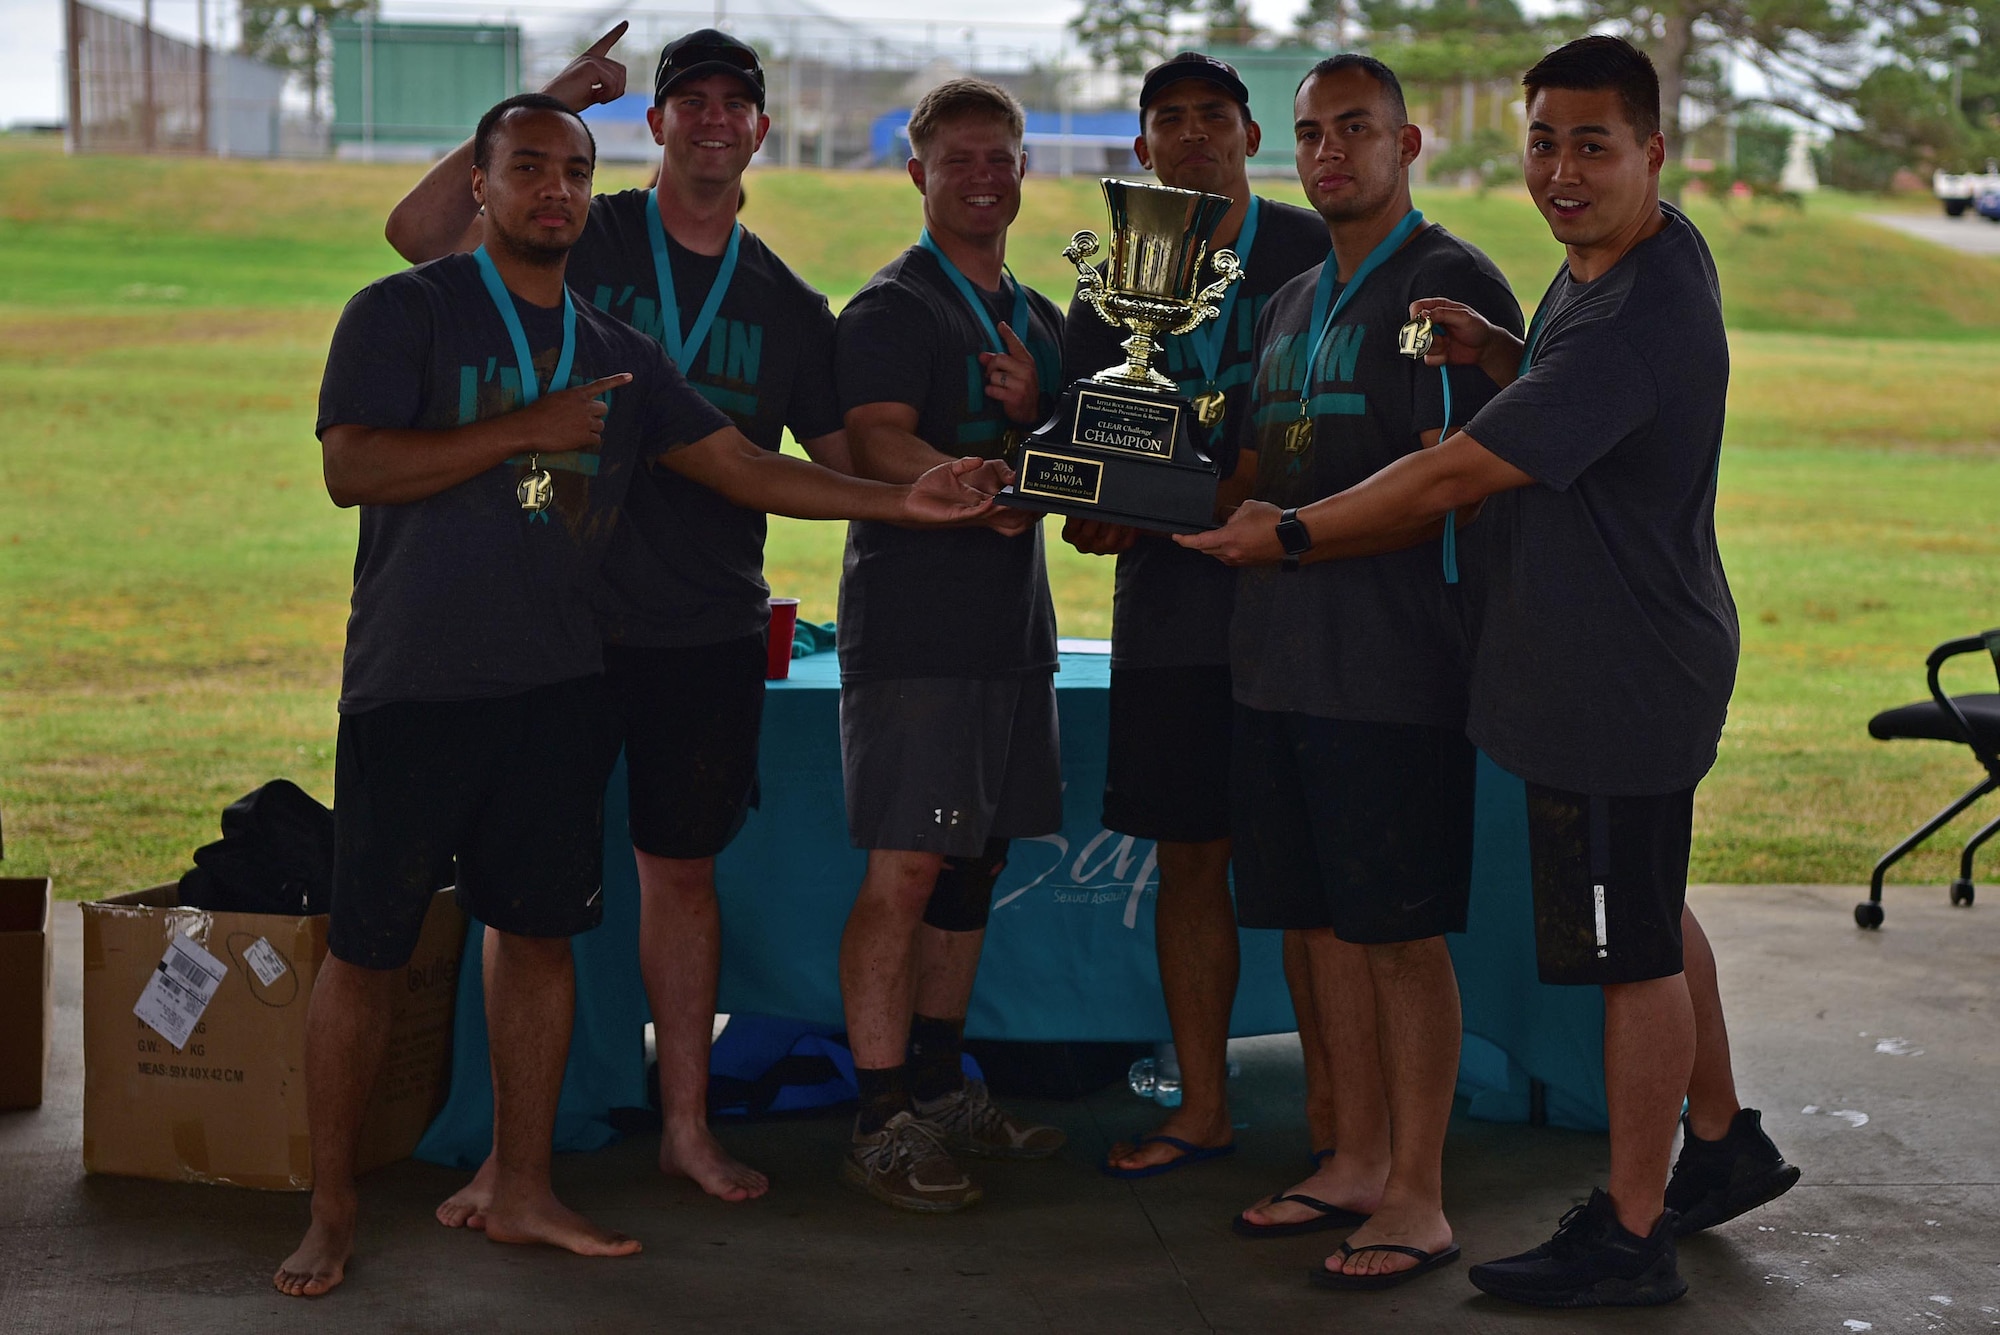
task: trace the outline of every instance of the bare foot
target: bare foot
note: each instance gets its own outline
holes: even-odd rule
[[[323,1200],[317,1193],[314,1198],[312,1222],[298,1249],[283,1261],[273,1277],[274,1288],[289,1296],[317,1297],[339,1285],[344,1278],[344,1268],[351,1255],[355,1226],[357,1203],[351,1195],[344,1200]]]
[[[1184,1107],[1171,1112],[1167,1120],[1152,1133],[1153,1137],[1170,1136],[1204,1148],[1223,1146],[1233,1142],[1233,1131],[1226,1108],[1206,1113]],[[1142,1146],[1133,1142],[1120,1142],[1112,1146],[1107,1155],[1107,1162],[1116,1169],[1132,1171],[1163,1164],[1184,1156],[1186,1152],[1156,1139]]]
[[[440,1204],[435,1213],[440,1223],[449,1228],[465,1227],[476,1231],[484,1229],[484,1213],[492,1201],[497,1170],[493,1157],[489,1154],[471,1181],[463,1188]]]
[[[562,1205],[546,1186],[538,1192],[519,1192],[511,1196],[497,1193],[483,1214],[484,1231],[489,1240],[502,1243],[551,1245],[583,1256],[617,1257],[637,1254],[642,1245],[631,1237],[598,1227],[579,1214]]]
[[[1321,1159],[1319,1169],[1302,1182],[1286,1189],[1281,1195],[1305,1195],[1332,1205],[1364,1214],[1372,1214],[1380,1206],[1387,1177],[1387,1163],[1370,1167],[1352,1156],[1329,1154]],[[1298,1202],[1278,1202],[1268,1197],[1243,1212],[1242,1217],[1250,1224],[1264,1226],[1298,1223],[1320,1217],[1318,1212]]]
[[[1442,1210],[1434,1204],[1394,1204],[1385,1202],[1360,1229],[1351,1235],[1345,1244],[1357,1252],[1344,1258],[1339,1252],[1326,1258],[1324,1265],[1328,1271],[1355,1276],[1383,1275],[1416,1267],[1418,1260],[1401,1252],[1359,1251],[1373,1244],[1397,1244],[1433,1254],[1452,1245],[1453,1232]]]
[[[659,1159],[660,1171],[669,1176],[686,1176],[709,1194],[729,1203],[754,1199],[766,1193],[769,1183],[765,1175],[737,1161],[725,1151],[704,1123],[697,1122],[691,1125],[668,1124],[663,1130]]]

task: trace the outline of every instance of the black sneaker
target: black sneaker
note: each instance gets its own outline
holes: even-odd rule
[[[1665,1205],[1679,1216],[1675,1228],[1676,1236],[1687,1236],[1733,1219],[1782,1195],[1800,1179],[1800,1169],[1789,1164],[1761,1128],[1761,1112],[1744,1107],[1735,1115],[1724,1138],[1710,1142],[1696,1137],[1683,1116],[1683,1145],[1665,1192]]]
[[[1659,1305],[1684,1295],[1688,1286],[1677,1270],[1672,1210],[1665,1212],[1648,1237],[1637,1237],[1620,1226],[1611,1198],[1603,1190],[1594,1190],[1588,1202],[1565,1213],[1550,1241],[1526,1253],[1470,1268],[1469,1277],[1474,1285],[1488,1294],[1519,1303],[1558,1308]]]

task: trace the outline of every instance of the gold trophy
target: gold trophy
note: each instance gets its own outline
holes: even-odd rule
[[[1127,361],[1068,386],[1057,413],[1023,440],[1012,459],[1017,479],[996,498],[1003,504],[1172,532],[1196,532],[1212,527],[1219,468],[1195,443],[1189,421],[1212,427],[1222,414],[1220,394],[1191,400],[1150,364],[1165,338],[1188,333],[1218,314],[1221,297],[1243,272],[1233,251],[1209,249],[1211,236],[1233,204],[1227,197],[1105,178],[1101,183],[1110,219],[1110,255],[1102,273],[1088,263],[1100,251],[1099,237],[1088,230],[1077,232],[1063,254],[1079,271],[1078,295],[1109,323],[1132,331],[1121,345]],[[1204,285],[1200,279],[1205,265],[1214,277]]]

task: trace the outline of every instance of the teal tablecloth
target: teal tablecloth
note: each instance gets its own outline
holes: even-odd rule
[[[1156,876],[1151,843],[1104,831],[1098,822],[1108,708],[1108,658],[1065,653],[1058,678],[1066,820],[1062,834],[1017,842],[1000,885],[968,1022],[971,1036],[1031,1040],[1156,1040],[1170,1036],[1155,965],[1152,913]],[[834,653],[794,660],[791,681],[771,684],[766,703],[761,762],[762,805],[717,865],[725,947],[719,1009],[841,1023],[836,963],[839,936],[866,862],[846,839],[837,726],[838,668]],[[1527,1120],[1532,1082],[1540,1082],[1549,1122],[1592,1130],[1605,1126],[1601,1055],[1602,1009],[1597,989],[1542,987],[1535,977],[1523,785],[1481,757],[1472,915],[1466,935],[1449,938],[1461,987],[1467,1035],[1459,1082],[1475,1117]],[[642,1027],[649,1019],[637,962],[638,885],[627,832],[623,761],[606,792],[605,922],[576,941],[578,1013],[557,1125],[558,1149],[593,1150],[614,1140],[608,1109],[646,1105]],[[491,1095],[475,923],[460,976],[451,1094],[417,1152],[433,1162],[472,1168],[484,1157],[491,1137]],[[1279,933],[1245,930],[1232,1033],[1241,1036],[1295,1029],[1281,970]]]

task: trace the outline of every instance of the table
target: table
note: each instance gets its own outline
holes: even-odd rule
[[[971,1037],[1029,1040],[1164,1040],[1170,1036],[1155,965],[1152,909],[1156,872],[1151,843],[1103,830],[1098,821],[1108,714],[1109,658],[1101,653],[1064,652],[1058,682],[1066,824],[1061,834],[1016,842],[997,894],[966,1030]],[[794,661],[791,680],[769,684],[761,756],[761,805],[717,864],[724,947],[718,1010],[841,1023],[836,964],[840,932],[863,874],[865,854],[847,845],[837,726],[838,664],[830,651]],[[1536,981],[1523,786],[1481,756],[1472,907],[1467,934],[1448,938],[1459,979],[1467,1032],[1458,1085],[1474,1116],[1596,1129],[1606,1126],[1601,1060],[1602,1004],[1597,988],[1549,988]],[[637,961],[638,884],[627,832],[623,760],[606,791],[605,921],[576,940],[578,1011],[556,1130],[557,1149],[589,1151],[615,1141],[609,1109],[646,1106],[643,1027],[648,1017]],[[451,1095],[416,1152],[426,1160],[469,1169],[484,1159],[491,1137],[491,1093],[476,922],[471,927],[460,976]],[[1281,971],[1279,932],[1243,931],[1241,980],[1230,1027],[1236,1037],[1296,1029]]]

